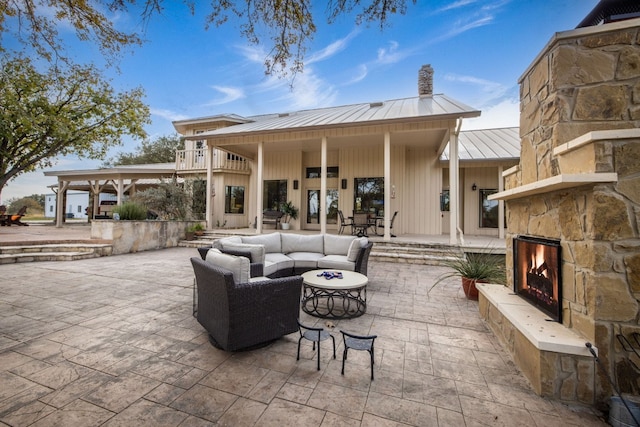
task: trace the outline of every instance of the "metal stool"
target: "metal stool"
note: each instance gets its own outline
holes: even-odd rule
[[[304,325],[298,321],[300,336],[298,341],[297,360],[299,360],[300,356],[300,343],[303,338],[313,342],[313,347],[314,351],[316,342],[318,343],[318,356],[317,369],[320,370],[320,342],[325,340],[331,338],[333,345],[333,358],[336,359],[335,340],[333,336],[329,332],[324,330],[324,328],[319,328],[309,327]]]
[[[371,380],[374,380],[374,342],[377,337],[376,335],[366,336],[361,336],[352,334],[341,330],[343,336],[344,346],[342,366],[341,374],[344,375],[345,360],[347,359],[347,352],[349,348],[356,350],[364,351],[365,350],[369,352],[371,361]]]

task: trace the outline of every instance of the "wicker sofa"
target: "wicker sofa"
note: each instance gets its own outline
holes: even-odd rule
[[[298,330],[297,320],[299,316],[302,281],[302,276],[293,276],[271,279],[265,277],[249,278],[249,262],[247,258],[224,254],[211,250],[206,261],[195,257],[191,258],[197,285],[197,320],[209,333],[210,342],[215,346],[226,351],[235,351],[252,348],[267,343]]]
[[[365,237],[346,236],[326,234],[305,235],[289,233],[273,232],[275,233],[247,236],[235,236],[222,238],[214,241],[213,247],[228,253],[243,254],[250,254],[251,264],[262,264],[264,270],[263,275],[272,278],[289,276],[315,269],[331,269],[355,271],[367,275],[368,260],[373,244]]]

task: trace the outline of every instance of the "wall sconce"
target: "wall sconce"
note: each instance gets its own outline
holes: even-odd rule
[[[344,189],[342,190],[347,189],[347,179],[342,179],[341,182],[341,188]]]
[[[294,190],[298,190],[299,186],[299,182],[298,180],[294,180],[293,183],[293,188]]]
[[[471,188],[473,190],[471,191],[475,191],[477,190],[477,186],[474,182]]]
[[[396,189],[395,185],[392,185],[391,188],[391,193],[390,195],[392,199],[395,199],[396,197]]]

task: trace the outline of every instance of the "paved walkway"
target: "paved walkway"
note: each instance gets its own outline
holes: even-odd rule
[[[339,330],[377,334],[375,380],[370,382],[367,352],[350,352],[344,377],[340,373],[342,346],[340,342],[337,360],[328,357],[329,342],[323,342],[321,371],[316,371],[315,351],[304,341],[301,360],[296,362],[297,334],[291,334],[263,349],[231,354],[211,347],[203,329],[191,315],[193,273],[189,260],[197,251],[189,248],[169,249],[77,261],[0,265],[0,424],[15,426],[310,426],[591,426],[607,425],[586,408],[566,406],[537,396],[479,317],[477,303],[466,300],[457,280],[443,282],[428,295],[426,290],[445,269],[438,267],[371,262],[367,314],[357,319],[335,321],[334,335],[339,338]],[[302,322],[324,326],[326,322],[301,313]]]

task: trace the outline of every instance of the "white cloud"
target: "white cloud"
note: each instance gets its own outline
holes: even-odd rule
[[[345,83],[344,85],[348,85],[356,83],[361,81],[365,79],[368,74],[368,68],[366,64],[360,64],[357,68],[355,76]]]
[[[498,103],[487,108],[483,108],[481,116],[477,118],[463,120],[462,130],[489,129],[505,127],[518,127],[520,118],[519,104],[519,100],[515,99],[505,99]]]
[[[240,88],[225,86],[219,86],[215,85],[210,87],[224,95],[222,98],[216,99],[204,104],[205,107],[223,105],[245,97],[246,96],[243,90]]]
[[[337,96],[337,92],[335,87],[316,75],[312,68],[306,67],[304,72],[298,74],[293,88],[287,87],[288,93],[281,98],[289,103],[289,108],[294,110],[324,107],[333,105]]]
[[[332,43],[317,52],[314,53],[309,56],[310,57],[305,59],[305,65],[307,65],[327,59],[342,51],[347,47],[349,43],[360,31],[357,27],[356,29],[350,32],[347,36]]]
[[[396,63],[406,57],[406,52],[398,50],[399,44],[394,41],[390,41],[388,47],[384,48],[379,48],[377,52],[377,56],[376,61],[379,64],[391,64]]]
[[[445,80],[470,85],[476,88],[478,92],[475,96],[473,103],[482,106],[489,104],[497,100],[502,98],[506,95],[510,88],[500,83],[487,80],[471,76],[466,76],[449,73],[444,76]],[[470,94],[470,99],[474,96]]]
[[[171,110],[155,108],[151,107],[149,112],[153,115],[172,121],[180,120],[184,120],[188,118],[187,116],[177,113]]]
[[[460,8],[477,2],[479,0],[459,0],[444,6],[436,11],[435,13],[439,13],[451,10]]]

